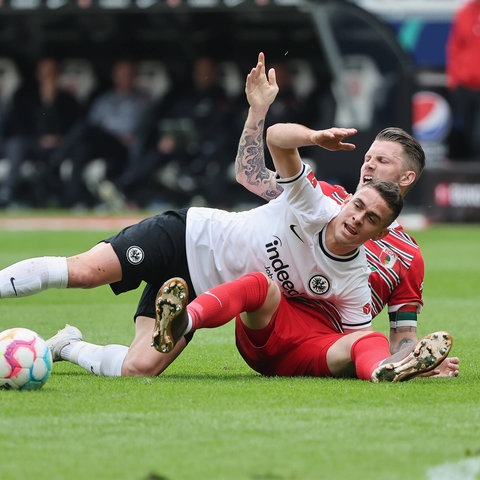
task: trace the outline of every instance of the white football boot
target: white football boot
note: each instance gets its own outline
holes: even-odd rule
[[[50,349],[52,354],[52,358],[53,362],[57,362],[63,360],[61,356],[61,350],[66,346],[72,343],[83,340],[83,336],[81,332],[77,327],[66,324],[64,328],[60,330],[53,336],[46,341],[46,342]]]

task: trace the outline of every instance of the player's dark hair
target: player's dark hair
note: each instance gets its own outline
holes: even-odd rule
[[[365,185],[361,188],[371,188],[375,189],[386,203],[392,213],[383,225],[387,226],[397,218],[401,211],[404,203],[400,188],[397,183],[388,181],[373,180]]]
[[[425,167],[425,153],[419,142],[411,135],[401,128],[395,127],[387,127],[378,133],[375,140],[382,141],[388,141],[398,143],[402,146],[405,153],[408,159],[407,169],[416,172],[416,179],[409,187],[409,189],[418,181]]]

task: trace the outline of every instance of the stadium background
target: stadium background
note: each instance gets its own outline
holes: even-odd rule
[[[94,87],[100,90],[108,85],[111,59],[131,54],[143,67],[143,79],[161,95],[169,82],[176,82],[188,75],[186,69],[193,57],[207,52],[222,63],[224,84],[231,95],[243,95],[244,78],[259,50],[265,51],[268,61],[283,60],[288,62],[295,72],[295,86],[300,95],[307,95],[317,88],[332,85],[337,111],[321,126],[341,125],[357,127],[360,131],[355,139],[359,152],[363,152],[380,129],[388,125],[398,125],[412,132],[423,142],[427,155],[427,171],[419,185],[408,197],[407,206],[421,211],[434,220],[475,221],[480,218],[480,168],[476,162],[446,162],[448,135],[451,121],[444,75],[444,49],[452,14],[463,0],[402,2],[363,0],[352,1],[248,0],[11,0],[0,2],[0,58],[17,62],[20,75],[27,76],[36,58],[43,54],[55,55],[70,65],[70,80],[77,82],[77,88],[88,88],[85,67],[94,71]],[[321,176],[354,190],[361,158],[338,152],[334,164],[321,163]],[[7,75],[8,63],[0,63],[0,80]],[[235,195],[246,195],[237,188]]]
[[[478,391],[479,379],[476,330],[478,311],[478,228],[453,225],[429,228],[414,235],[422,246],[428,267],[426,281],[426,307],[422,315],[423,333],[441,326],[450,329],[455,339],[454,354],[460,356],[463,370],[459,378],[376,386],[353,380],[307,379],[267,379],[253,375],[234,351],[231,330],[201,334],[167,374],[157,379],[129,378],[101,379],[65,362],[56,365],[57,371],[38,395],[2,395],[1,478],[76,479],[187,479],[212,478],[246,479],[344,479],[359,478],[401,480],[406,478],[463,480],[478,477],[480,463]],[[220,41],[234,50],[221,49],[225,59],[250,63],[260,41],[268,44],[267,55],[301,52],[316,69],[322,66],[317,37],[302,25],[293,36],[294,7],[280,5],[281,15],[269,7],[248,3],[253,8],[235,10],[229,26],[217,26],[228,19],[227,7],[186,9],[162,19],[163,2],[106,0],[97,2],[12,0],[0,2],[0,56],[18,58],[26,65],[42,45],[64,45],[65,57],[77,55],[93,57],[105,82],[107,69],[103,67],[119,36],[126,43],[134,17],[152,15],[148,22],[175,32],[177,41],[150,43],[150,35],[160,35],[154,27],[143,33],[151,46],[146,52],[181,68],[184,59],[195,53],[194,45],[201,44],[207,33],[218,30],[227,36]],[[91,341],[125,343],[131,340],[132,323],[129,314],[136,297],[127,295],[115,298],[107,288],[88,291],[52,291],[23,300],[21,309],[16,301],[2,303],[2,328],[22,323],[49,337],[65,321],[83,326]],[[22,231],[32,227],[31,217],[11,232],[2,224],[1,250],[2,264],[36,255],[70,255],[108,234],[87,231],[91,228],[120,228],[105,224],[103,218],[81,231],[51,233],[37,228],[45,223],[42,216],[32,232]],[[432,53],[440,52],[448,21],[435,28],[430,22],[419,25],[419,19],[405,15],[388,20],[408,53],[410,73],[418,87],[442,90],[442,63],[431,66]],[[444,0],[373,0],[381,15],[395,10],[395,5],[430,4],[430,15],[441,10]],[[122,23],[112,31],[112,37],[82,34],[82,24],[109,25],[118,14]],[[422,38],[432,27],[438,31],[436,48],[429,50]],[[228,39],[235,24],[242,31],[241,46]],[[273,18],[288,26],[288,32],[267,27]],[[72,224],[60,217],[57,228],[68,231]],[[427,73],[425,86],[418,83],[418,74]],[[388,318],[380,318],[377,326],[387,328]],[[77,7],[91,2],[91,13]],[[139,6],[156,3],[139,14]],[[119,4],[132,11],[120,13]]]

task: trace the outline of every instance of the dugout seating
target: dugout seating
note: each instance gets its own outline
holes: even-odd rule
[[[92,64],[89,60],[81,58],[68,58],[63,60],[61,64],[60,85],[76,97],[81,104],[85,104],[89,101],[95,90],[98,84],[98,77]]]
[[[2,57],[0,60],[0,101],[2,106],[7,104],[11,97],[20,85],[22,81],[21,75],[19,71],[15,62],[11,58]]]
[[[156,100],[165,96],[171,87],[171,79],[170,74],[166,66],[163,62],[156,60],[150,60],[141,60],[137,62],[137,86],[150,94],[153,100]]]

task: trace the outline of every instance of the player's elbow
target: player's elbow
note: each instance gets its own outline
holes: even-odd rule
[[[276,124],[269,126],[266,131],[266,142],[268,146],[273,146],[278,144],[279,135],[281,135],[282,129],[283,128],[281,124]]]
[[[248,188],[248,184],[247,177],[244,171],[243,170],[239,170],[235,172],[235,179],[237,183],[246,188]]]

